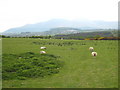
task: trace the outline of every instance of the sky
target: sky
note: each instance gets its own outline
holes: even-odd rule
[[[47,21],[53,19],[57,19],[62,18],[60,19],[75,20],[79,19],[94,20],[112,21],[118,21],[118,1],[120,0],[0,0],[0,32],[2,32],[11,28],[18,27],[28,24],[33,24],[35,23]]]

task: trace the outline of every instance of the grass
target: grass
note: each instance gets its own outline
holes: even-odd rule
[[[61,68],[62,67],[64,63],[59,60],[58,61],[58,57],[53,55],[47,54],[36,54],[32,52],[27,52],[19,55],[11,54],[3,54],[3,60],[2,58],[3,63],[4,63],[2,67],[3,67],[2,70],[3,74],[2,75],[2,79],[5,80],[14,79],[25,80],[25,79],[33,77],[33,78],[42,77],[46,77],[46,76],[58,73]],[[8,62],[9,60],[13,60],[14,62],[12,63]]]
[[[27,52],[31,52],[38,53],[40,52],[40,48],[41,46],[45,46],[47,47],[46,51],[48,54],[52,54],[56,56],[60,56],[60,59],[58,60],[64,61],[65,64],[64,65],[61,69],[59,73],[49,76],[43,77],[45,78],[40,77],[36,78],[31,78],[24,80],[3,80],[3,88],[117,88],[118,86],[118,41],[112,40],[91,41],[79,40],[46,40],[22,38],[6,38],[4,39],[3,40],[3,54],[19,54]],[[91,56],[91,52],[87,49],[91,46],[93,46],[98,54],[98,56],[97,57],[93,57]],[[6,62],[10,63],[14,63],[16,61],[9,60]],[[72,45],[66,44],[70,42],[73,43]],[[37,42],[37,44],[36,44],[32,42]],[[62,44],[62,46],[59,46],[59,44]],[[53,44],[48,44],[50,43],[55,43]]]

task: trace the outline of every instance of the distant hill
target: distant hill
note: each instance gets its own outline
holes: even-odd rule
[[[21,32],[19,33],[15,32],[17,33],[10,32],[12,33],[8,32],[3,33],[3,35],[14,36],[36,36],[45,35],[43,36],[47,35],[51,35],[62,34],[66,34],[79,33],[80,31],[80,29],[67,27],[61,27],[57,28],[53,28],[48,31],[40,32]]]
[[[103,37],[118,37],[118,34],[120,34],[117,29],[115,30],[116,29],[111,30],[113,29],[110,30],[110,29],[103,30],[105,29],[96,30],[90,31],[92,30],[88,31],[90,30],[87,31],[87,29],[84,33],[84,31],[80,31],[79,29],[73,28],[68,28],[62,27],[60,28],[54,28],[49,31],[43,32],[28,32],[14,33],[6,33],[1,35],[3,35],[13,37],[24,37],[39,36],[49,36],[49,35],[54,37],[57,38],[64,38],[68,39],[69,38],[70,39],[75,38],[73,39],[78,38],[80,38],[85,37],[83,38],[87,37],[86,38],[98,36]]]
[[[34,24],[31,24],[25,25],[21,27],[13,28],[5,31],[4,33],[12,32],[13,33],[28,32],[45,32],[50,30],[52,32],[53,29],[54,31],[56,30],[52,28],[68,27],[77,28],[79,30],[84,30],[99,29],[117,29],[118,25],[118,23],[116,22],[98,21],[82,20],[70,20],[56,19],[52,19],[54,20],[45,21],[47,22],[42,22]]]
[[[82,30],[76,28],[66,27],[60,27],[56,28],[53,28],[48,31],[43,32],[47,35],[51,35],[62,34],[67,34],[78,33]]]
[[[55,35],[54,38],[58,39],[62,38],[67,39],[81,39],[86,38],[99,37],[113,37],[114,36],[112,32],[114,31],[110,32],[111,31],[97,31],[95,32],[85,32],[73,34],[63,35]]]
[[[64,35],[73,34],[77,34],[81,33],[82,35],[82,32],[84,36],[84,33],[94,32],[99,31],[104,31],[102,32],[106,31],[113,32],[111,31],[116,31],[118,30],[108,29],[95,29],[83,30],[75,28],[67,27],[60,27],[58,28],[53,28],[48,31],[40,32],[15,32],[17,33],[11,32],[5,32],[1,34],[4,35],[14,37],[21,37],[36,36],[44,36],[53,35],[51,36],[56,35]],[[112,33],[115,35],[118,33],[114,32]]]

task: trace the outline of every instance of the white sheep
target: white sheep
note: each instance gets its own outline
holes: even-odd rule
[[[93,47],[89,47],[89,49],[92,53],[94,50],[94,48]]]
[[[40,51],[40,54],[45,54],[47,52],[43,51]]]
[[[97,56],[97,52],[92,52],[92,54],[91,52],[92,56]]]
[[[46,49],[46,47],[40,47],[40,49]]]
[[[60,39],[63,40],[63,38]]]

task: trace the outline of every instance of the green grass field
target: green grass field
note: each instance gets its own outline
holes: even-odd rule
[[[10,80],[3,80],[2,84],[3,88],[117,88],[118,86],[118,41],[116,40],[101,40],[97,41],[93,40],[54,40],[50,39],[50,40],[33,39],[25,38],[3,38],[3,44],[2,42],[3,48],[2,53],[5,54],[19,54],[27,52],[33,52],[37,54],[39,54],[41,45],[42,46],[46,46],[47,48],[46,50],[47,54],[51,54],[56,56],[60,56],[59,60],[63,61],[64,63],[63,67],[61,68],[59,73],[44,77],[33,78],[29,78],[25,80],[20,80],[16,79]],[[91,52],[89,51],[89,47],[92,46],[93,46],[95,50],[98,54],[98,56],[96,57],[91,56]],[[10,63],[12,64],[16,61],[12,60],[8,60],[7,63]]]

